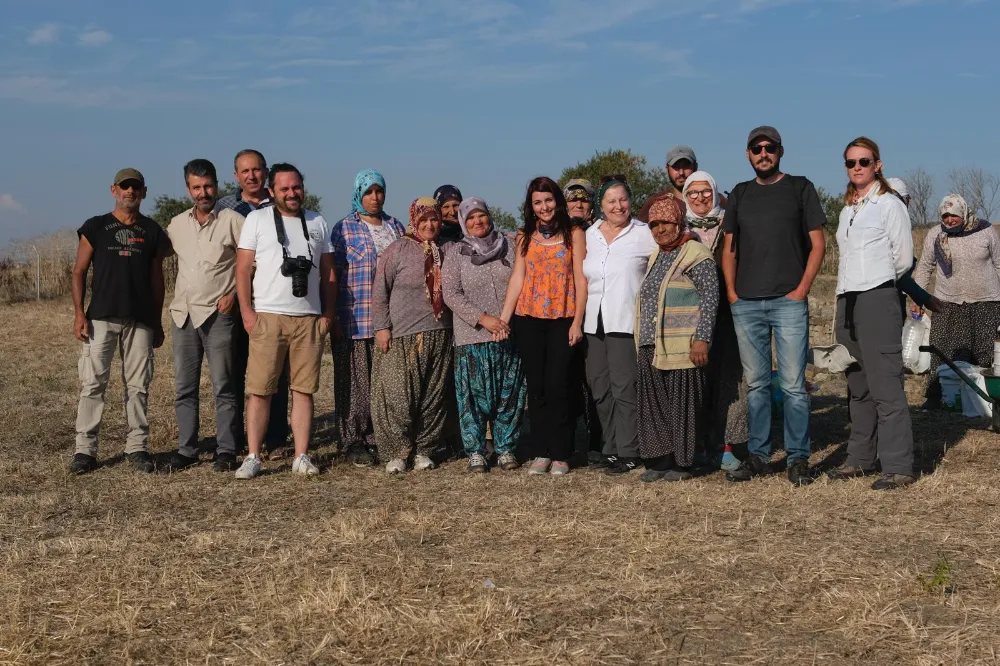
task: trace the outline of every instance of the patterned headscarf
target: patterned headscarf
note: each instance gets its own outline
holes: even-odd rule
[[[591,201],[595,193],[595,189],[591,183],[585,179],[570,179],[562,190],[567,201],[572,201],[581,199]]]
[[[352,213],[356,213],[360,215],[374,215],[368,211],[363,206],[362,199],[366,192],[374,185],[379,185],[384,191],[386,186],[384,177],[377,171],[370,169],[364,169],[357,174],[355,179],[352,206]],[[384,219],[388,217],[384,212],[376,214]]]
[[[483,238],[477,238],[470,235],[467,228],[467,220],[472,212],[481,211],[489,214],[488,206],[482,198],[471,197],[462,201],[459,208],[459,224],[464,235],[459,251],[462,255],[471,256],[472,265],[481,265],[505,256],[507,251],[507,241],[503,234],[497,230],[491,217],[489,231]]]
[[[462,193],[458,188],[449,184],[438,187],[433,196],[440,212],[440,207],[449,200],[457,200],[460,204],[463,200]],[[442,215],[442,226],[438,241],[442,244],[462,240],[463,234],[460,225],[444,220]]]
[[[697,171],[688,177],[682,190],[682,194],[686,209],[685,218],[689,225],[696,228],[710,229],[718,226],[722,222],[723,211],[720,204],[720,196],[715,179],[706,171]],[[699,216],[693,212],[687,197],[690,186],[695,182],[708,182],[713,192],[712,208],[705,216]]]
[[[973,234],[988,228],[992,225],[988,222],[977,218],[974,211],[970,210],[968,205],[964,198],[956,194],[948,194],[942,201],[939,207],[939,214],[942,219],[941,232],[935,240],[935,258],[945,277],[951,277],[953,270],[953,263],[949,243],[949,237],[961,237]],[[944,225],[943,218],[945,214],[958,216],[962,222],[953,226]]]
[[[682,206],[677,198],[670,193],[666,193],[655,196],[649,210],[649,218],[650,227],[656,226],[654,222],[666,222],[684,225],[684,215]],[[685,228],[675,239],[665,246],[661,246],[662,251],[672,251],[690,240],[696,240],[694,235]]]
[[[425,256],[424,273],[426,292],[436,319],[440,319],[444,306],[441,276],[441,254],[436,239],[424,239],[419,232],[419,222],[428,217],[436,217],[440,219],[437,203],[434,198],[422,197],[411,202],[409,214],[409,227],[406,233],[406,237],[421,245]]]

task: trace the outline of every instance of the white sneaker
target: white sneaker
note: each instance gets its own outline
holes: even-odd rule
[[[429,470],[435,468],[435,464],[432,459],[425,455],[419,454],[414,456],[413,469],[416,470]]]
[[[261,463],[258,456],[251,454],[245,457],[239,469],[235,472],[235,476],[237,479],[244,480],[251,479],[258,475],[261,469]]]
[[[400,474],[406,472],[406,464],[405,460],[401,459],[393,459],[386,465],[386,469],[387,473],[392,474]]]
[[[320,474],[320,470],[314,465],[306,454],[301,454],[295,458],[292,467],[292,473],[297,474],[311,476]]]

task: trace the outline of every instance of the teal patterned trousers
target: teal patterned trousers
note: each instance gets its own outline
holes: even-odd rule
[[[455,381],[462,441],[467,454],[486,454],[486,422],[491,424],[494,451],[499,455],[513,451],[520,433],[521,423],[527,397],[527,390],[520,357],[512,341],[508,340],[500,342],[488,342],[455,347]]]

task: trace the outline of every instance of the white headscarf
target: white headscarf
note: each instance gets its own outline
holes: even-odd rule
[[[715,179],[707,171],[696,171],[686,179],[682,194],[686,208],[685,220],[694,228],[714,228],[722,222],[723,211],[720,204],[720,196]],[[691,184],[699,181],[708,182],[713,192],[713,201],[712,208],[705,216],[699,216],[692,211],[687,195]]]

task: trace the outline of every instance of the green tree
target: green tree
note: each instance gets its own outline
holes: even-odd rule
[[[844,194],[832,195],[826,191],[822,187],[818,187],[817,190],[821,205],[827,220],[827,231],[835,233],[839,225],[839,220],[842,209],[845,207],[844,198]]]
[[[489,206],[488,211],[491,219],[497,229],[504,233],[508,233],[512,234],[516,232],[519,227],[519,222],[515,216],[500,207]]]
[[[559,185],[564,186],[570,179],[583,178],[588,180],[598,189],[602,176],[621,174],[625,176],[632,191],[633,210],[638,211],[649,196],[668,188],[669,182],[665,169],[650,166],[645,157],[633,154],[630,150],[610,149],[606,151],[599,151],[588,160],[564,170],[559,178]]]

